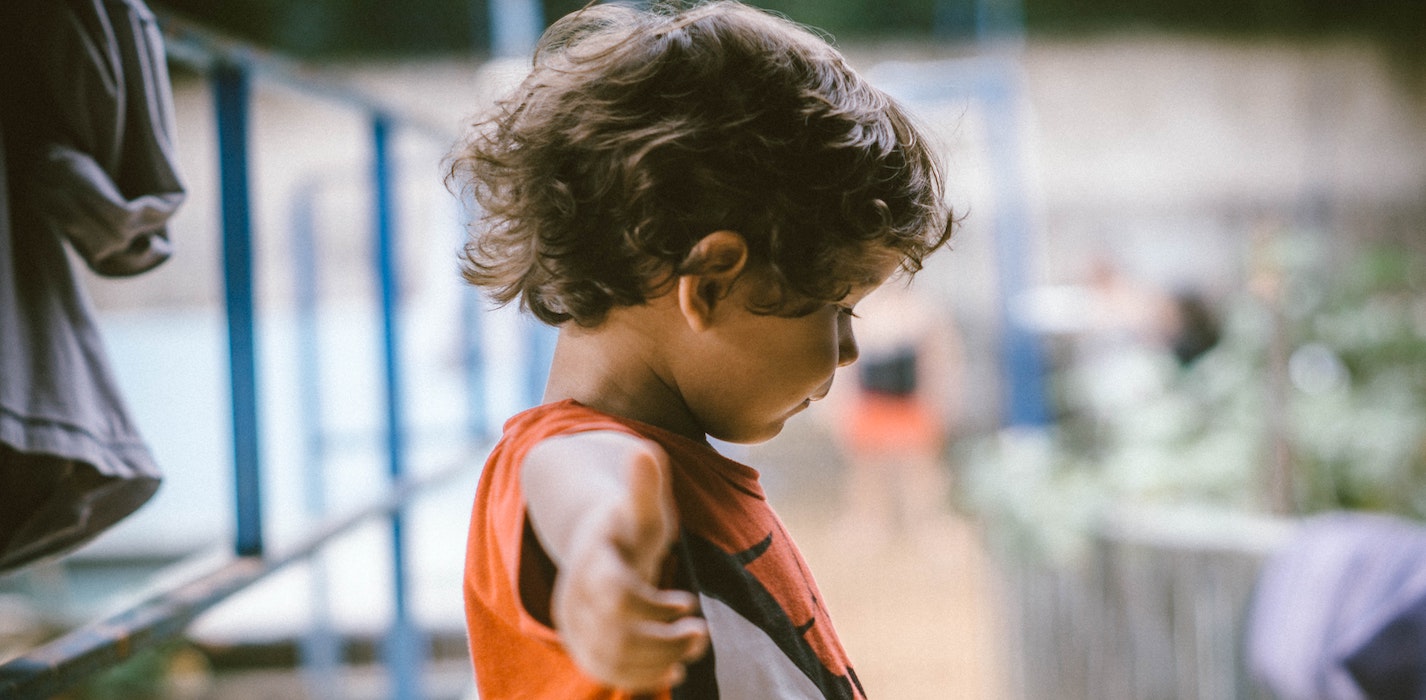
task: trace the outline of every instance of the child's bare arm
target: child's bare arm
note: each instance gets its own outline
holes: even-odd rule
[[[700,657],[708,645],[706,623],[696,615],[697,599],[689,592],[656,588],[658,574],[679,526],[670,489],[667,454],[654,443],[618,431],[598,431],[546,439],[530,450],[522,465],[522,483],[534,531],[558,569],[551,604],[553,621],[571,657],[589,675],[612,686],[636,692],[668,687],[683,680],[684,665]]]

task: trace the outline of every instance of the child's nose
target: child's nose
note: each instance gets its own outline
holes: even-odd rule
[[[838,332],[838,367],[851,365],[859,356],[859,350],[852,327],[851,318],[844,317],[839,319]]]

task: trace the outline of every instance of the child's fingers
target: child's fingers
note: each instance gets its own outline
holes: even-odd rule
[[[706,621],[699,617],[687,616],[668,622],[644,622],[639,625],[636,634],[649,651],[648,661],[655,666],[677,667],[681,671],[682,667],[699,659],[706,653],[709,645],[709,632]]]
[[[660,590],[649,587],[631,596],[629,600],[631,619],[626,628],[622,648],[620,677],[646,680],[653,685],[637,684],[646,688],[669,687],[683,681],[685,665],[702,657],[709,646],[709,634],[706,621],[697,615],[698,610],[697,597],[689,592],[676,590]]]
[[[707,647],[708,629],[705,621],[699,618],[689,617],[666,623],[645,622],[639,624],[634,631],[639,645],[645,648],[649,660],[666,663],[691,661],[700,657]]]
[[[699,616],[698,596],[689,592],[675,589],[663,590],[649,586],[630,596],[629,602],[631,617],[637,621],[632,626],[642,638],[656,645],[660,644],[680,649],[679,658],[683,660],[695,659],[701,656],[707,644],[708,630],[706,621]]]
[[[628,603],[631,612],[639,618],[664,622],[671,622],[677,619],[697,614],[699,609],[697,596],[687,591],[672,589],[659,589],[647,584],[641,583],[629,593]]]
[[[681,683],[686,674],[686,665],[702,657],[708,646],[708,631],[704,620],[694,617],[685,617],[669,623],[647,621],[640,623],[632,630],[629,645],[621,660],[623,665],[614,673],[625,682],[615,684],[633,690],[643,690],[669,687]]]
[[[700,659],[707,651],[710,639],[707,623],[703,618],[689,616],[672,622],[668,625],[669,640],[674,646],[682,649],[680,661],[686,664]]]
[[[699,618],[685,617],[672,622],[640,620],[611,632],[603,644],[569,650],[587,673],[609,685],[634,692],[657,690],[678,684],[684,677],[686,664],[702,657],[708,646],[706,623]]]

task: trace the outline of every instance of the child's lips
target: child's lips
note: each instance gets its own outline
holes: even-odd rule
[[[803,400],[794,410],[794,412],[799,412],[808,408],[812,402],[819,401],[826,397],[830,390],[831,386],[831,381],[829,380],[811,396]]]

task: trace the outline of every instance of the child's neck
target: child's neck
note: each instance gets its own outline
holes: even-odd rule
[[[607,319],[596,328],[586,330],[568,323],[560,329],[544,397],[545,403],[570,399],[605,413],[650,424],[699,441],[705,441],[706,435],[680,394],[657,349],[666,345],[655,327],[648,326],[647,307],[626,307],[613,310]]]

